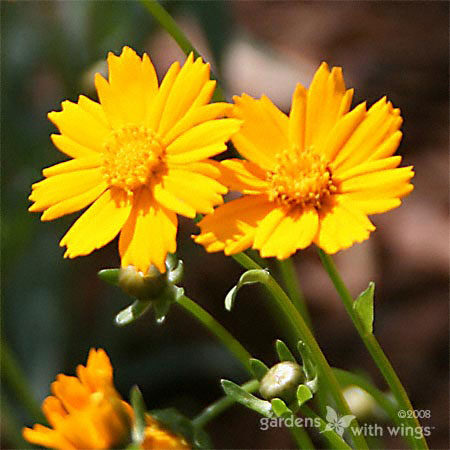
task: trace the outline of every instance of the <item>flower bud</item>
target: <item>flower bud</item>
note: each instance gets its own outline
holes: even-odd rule
[[[280,398],[287,402],[292,401],[295,397],[296,392],[298,385],[302,383],[304,379],[303,372],[301,366],[293,362],[285,361],[275,365],[265,374],[260,383],[260,393],[265,399],[270,400],[274,398]]]
[[[359,387],[354,385],[351,385],[346,387],[343,391],[343,395],[349,406],[352,413],[359,419],[364,419],[374,414],[376,410],[377,404],[372,396],[367,392]]]
[[[141,272],[138,272],[135,267],[130,265],[130,266],[120,269],[118,280],[118,284],[124,292],[140,300],[146,300],[157,297],[162,291],[166,285],[166,274],[161,274],[155,266],[151,265],[146,275]]]

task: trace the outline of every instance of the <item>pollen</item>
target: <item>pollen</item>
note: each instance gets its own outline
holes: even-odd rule
[[[150,129],[144,126],[128,125],[116,130],[113,130],[103,146],[103,155],[102,170],[104,177],[110,186],[121,188],[130,194],[138,188],[151,182],[152,178],[156,177],[164,167],[165,151],[157,135]]]
[[[326,198],[330,196],[337,188],[333,182],[331,172],[328,166],[328,161],[321,155],[314,152],[312,148],[307,148],[300,150],[296,148],[284,150],[276,155],[277,163],[273,171],[268,171],[266,175],[266,179],[269,183],[268,195],[270,200],[283,205],[303,207],[312,206],[316,208],[320,208]]]

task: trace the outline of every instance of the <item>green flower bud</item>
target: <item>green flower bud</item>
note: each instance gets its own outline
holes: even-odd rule
[[[282,399],[286,402],[290,402],[294,399],[298,385],[304,381],[304,376],[301,366],[293,362],[285,361],[275,365],[265,374],[260,383],[260,393],[265,399],[270,400],[274,398],[278,398]]]
[[[151,265],[146,275],[141,272],[138,272],[135,267],[130,265],[128,267],[120,269],[118,280],[118,284],[124,292],[140,300],[146,300],[157,297],[166,286],[166,274],[161,274],[155,266]]]

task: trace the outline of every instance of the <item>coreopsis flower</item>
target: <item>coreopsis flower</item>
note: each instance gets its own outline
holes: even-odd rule
[[[102,349],[96,350],[91,348],[86,366],[81,365],[77,366],[77,377],[60,374],[52,384],[51,388],[53,395],[46,398],[43,403],[42,408],[51,428],[36,423],[32,429],[24,427],[23,434],[24,438],[31,443],[49,448],[69,450],[82,449],[100,449],[123,448],[129,443],[134,419],[134,415],[131,406],[122,399],[115,389],[113,383],[113,370],[107,354]],[[154,419],[150,415],[146,415],[145,438],[141,445],[141,449],[190,449],[184,438],[177,436],[166,430]]]
[[[353,90],[346,90],[341,68],[333,68],[332,72],[324,62],[317,71],[308,90],[298,83],[294,93],[289,117],[282,112],[265,96],[255,100],[246,94],[234,98],[233,116],[244,121],[242,128],[232,139],[236,149],[248,160],[233,159],[222,161],[223,171],[222,182],[242,193],[241,197],[219,207],[199,223],[201,234],[195,237],[195,242],[202,244],[208,252],[223,251],[227,254],[234,254],[251,247],[260,251],[261,256],[283,259],[314,242],[326,252],[331,254],[367,239],[375,228],[367,216],[391,210],[401,204],[401,198],[414,188],[409,182],[413,175],[412,166],[397,168],[401,161],[401,156],[393,156],[403,135],[399,130],[402,122],[400,111],[383,97],[367,111],[365,102],[350,111]]]
[[[215,89],[215,81],[210,80],[210,67],[199,58],[195,60],[191,53],[181,69],[178,62],[173,63],[160,85],[150,58],[145,53],[141,59],[131,48],[125,47],[119,57],[111,53],[108,57],[109,74],[108,81],[97,73],[95,80],[99,103],[80,95],[77,103],[64,101],[60,112],[51,112],[48,116],[62,134],[51,135],[53,142],[58,149],[73,159],[44,169],[44,180],[34,184],[30,198],[34,202],[29,211],[43,212],[41,220],[48,221],[90,206],[73,225],[61,240],[60,245],[68,247],[64,256],[71,258],[88,254],[110,242],[120,233],[119,250],[123,267],[130,265],[145,273],[152,263],[164,273],[166,253],[176,251],[177,214],[192,218],[198,213],[212,213],[213,206],[223,202],[222,195],[228,190],[216,180],[221,172],[207,159],[227,149],[225,143],[240,126],[240,120],[226,118],[220,119],[230,105],[223,103],[208,104]]]

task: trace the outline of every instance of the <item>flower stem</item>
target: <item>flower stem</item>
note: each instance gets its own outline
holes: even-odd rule
[[[186,296],[182,295],[177,301],[178,304],[193,316],[224,344],[227,349],[240,361],[249,374],[252,374],[249,362],[251,356],[247,350],[241,345],[239,341],[230,334],[220,323],[216,321],[212,315],[195,302]]]
[[[46,420],[40,409],[39,405],[36,401],[32,393],[26,378],[9,347],[3,338],[0,348],[1,370],[2,379],[4,379],[16,396],[21,405],[27,410],[33,420],[40,423],[46,423]]]
[[[296,274],[292,258],[290,258],[283,260],[277,260],[279,270],[288,295],[299,312],[303,317],[310,330],[312,330],[312,324],[307,305]]]
[[[402,422],[409,427],[415,428],[420,427],[420,423],[415,416],[414,411],[405,389],[402,384],[391,364],[374,335],[366,331],[361,320],[353,308],[353,299],[346,286],[339,274],[332,258],[320,249],[318,249],[319,256],[324,267],[341,298],[347,312],[366,347],[379,369],[392,392],[398,405],[399,409],[404,410],[407,417]],[[413,439],[415,449],[427,449],[428,447],[425,438],[422,436]]]
[[[196,58],[201,56],[200,54],[177,24],[176,22],[163,6],[156,0],[140,0],[141,4],[147,9],[154,18],[172,37],[177,43],[183,52],[187,55],[192,51]],[[213,100],[218,101],[224,101],[224,95],[221,87],[218,84],[214,93]],[[210,78],[217,79],[213,73]]]
[[[296,334],[297,339],[303,341],[309,349],[313,359],[321,376],[320,380],[326,387],[333,397],[338,409],[344,415],[352,414],[342,393],[341,388],[334,374],[313,335],[301,315],[297,310],[287,295],[272,276],[270,276],[266,285],[276,303],[285,316],[287,326],[291,327]],[[368,447],[364,437],[354,432],[353,428],[358,428],[359,426],[355,418],[348,430],[357,449],[367,449]],[[261,270],[261,267],[245,254],[241,253],[232,256],[238,263],[247,269],[257,269]]]

